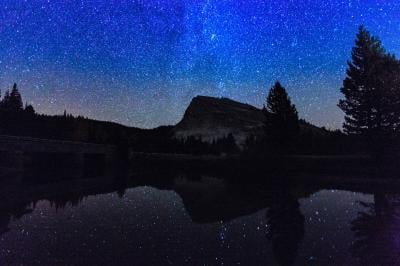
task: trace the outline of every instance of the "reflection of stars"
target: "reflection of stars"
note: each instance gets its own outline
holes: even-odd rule
[[[227,230],[226,224],[222,223],[220,229],[219,235],[219,239],[222,247],[223,245],[224,247],[225,243]]]

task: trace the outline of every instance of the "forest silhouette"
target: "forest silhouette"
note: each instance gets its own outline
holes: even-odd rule
[[[278,81],[271,87],[263,109],[265,123],[263,136],[248,136],[244,145],[238,145],[234,135],[229,133],[224,137],[210,141],[206,141],[197,136],[189,136],[185,138],[176,138],[173,133],[173,126],[163,126],[150,130],[128,127],[110,122],[97,121],[80,116],[76,117],[64,111],[62,115],[53,116],[36,113],[33,106],[28,104],[23,105],[23,100],[15,83],[11,90],[6,91],[0,101],[0,134],[75,141],[118,145],[139,152],[226,155],[239,154],[247,156],[305,154],[367,154],[375,156],[398,155],[400,123],[400,61],[392,54],[386,52],[379,39],[368,32],[364,27],[360,25],[341,90],[343,97],[337,105],[345,113],[345,120],[342,131],[338,130],[333,131],[323,128],[317,133],[303,125],[311,125],[301,119],[284,86]]]

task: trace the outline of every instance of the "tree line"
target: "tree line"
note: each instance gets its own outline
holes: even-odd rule
[[[284,86],[278,80],[269,91],[263,111],[265,117],[264,136],[251,136],[247,139],[243,150],[249,154],[338,153],[397,153],[399,145],[400,121],[400,62],[394,55],[387,52],[378,37],[374,36],[362,26],[360,26],[351,55],[341,90],[343,97],[337,105],[344,113],[343,133],[339,130],[333,131],[323,128],[316,131],[305,121],[301,119]],[[230,134],[221,139],[208,142],[195,137],[189,137],[185,139],[176,139],[172,134],[172,127],[161,127],[150,131],[125,127],[114,123],[91,120],[83,117],[74,117],[65,113],[57,116],[37,115],[32,105],[24,104],[15,83],[11,90],[7,90],[0,101],[0,134],[21,135],[92,142],[98,143],[127,144],[139,151],[205,154],[235,153],[239,152],[234,136]]]
[[[62,115],[55,115],[53,116],[36,113],[32,105],[28,104],[23,105],[22,97],[17,87],[17,84],[14,84],[11,89],[6,91],[2,97],[0,95],[0,134],[4,135],[25,136],[50,139],[77,141],[99,143],[104,143],[117,144],[123,142],[127,142],[132,134],[135,130],[110,122],[104,122],[93,120],[80,116],[75,117],[65,111]]]
[[[125,150],[131,148],[136,151],[160,153],[187,153],[199,155],[200,154],[211,154],[215,155],[235,153],[239,151],[238,147],[232,134],[228,134],[227,136],[207,142],[198,137],[191,136],[185,139],[178,139],[173,136],[171,126],[163,126],[152,130],[148,130],[126,127],[115,123],[93,120],[80,116],[76,117],[64,111],[63,115],[49,115],[37,114],[32,106],[28,104],[23,105],[22,97],[15,83],[11,90],[7,90],[2,98],[0,96],[0,134],[7,135],[36,137],[40,138],[64,140],[118,145]]]
[[[263,111],[265,115],[265,138],[257,142],[250,138],[249,143],[257,147],[261,146],[264,151],[282,153],[304,152],[312,146],[328,145],[331,151],[336,150],[340,152],[346,151],[376,154],[398,153],[400,128],[400,61],[396,59],[395,55],[386,52],[379,38],[373,35],[362,26],[360,26],[348,65],[343,85],[340,90],[344,97],[339,101],[338,106],[344,113],[345,121],[343,125],[344,135],[337,131],[331,133],[326,137],[322,137],[305,131],[299,129],[304,122],[299,119],[297,110],[284,88],[278,80],[270,90]]]
[[[4,113],[4,112],[13,113],[19,113],[24,112],[29,115],[31,115],[35,114],[35,111],[32,105],[28,104],[23,105],[21,94],[17,88],[17,84],[15,82],[11,90],[6,90],[6,91],[3,97],[1,99],[1,92],[0,95],[0,111]]]

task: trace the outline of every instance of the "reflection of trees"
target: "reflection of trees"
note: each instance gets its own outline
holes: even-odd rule
[[[354,232],[355,240],[352,245],[352,253],[359,261],[361,265],[399,265],[400,261],[400,218],[399,214],[400,206],[400,201],[399,197],[389,196],[381,194],[374,194],[374,203],[359,202],[366,209],[359,213],[357,218],[353,220],[351,230]]]
[[[304,217],[299,208],[299,202],[285,191],[277,196],[271,206],[267,211],[266,216],[269,230],[268,231],[267,236],[272,242],[274,256],[278,264],[285,266],[294,264],[298,251],[298,247],[304,236]]]
[[[32,209],[30,208],[30,204],[21,204],[14,207],[16,208],[13,209],[7,209],[9,210],[3,209],[0,213],[0,236],[5,233],[9,231],[8,227],[12,219],[19,219],[26,214],[31,213]]]
[[[57,210],[62,210],[66,208],[68,206],[72,207],[76,207],[79,206],[86,197],[87,196],[81,195],[72,195],[68,196],[62,195],[64,196],[60,196],[51,198],[48,199],[50,204],[50,207],[54,207]]]

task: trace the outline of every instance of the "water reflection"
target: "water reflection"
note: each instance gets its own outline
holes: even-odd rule
[[[352,230],[354,233],[355,239],[352,246],[352,251],[355,257],[357,257],[361,265],[375,264],[376,265],[400,265],[400,218],[399,214],[400,206],[400,196],[386,195],[382,193],[374,193],[374,203],[358,202],[363,208],[363,210],[359,212],[358,217],[352,221]]]
[[[1,185],[0,218],[0,264],[85,264],[106,263],[131,264],[133,260],[140,264],[238,264],[268,264],[285,265],[324,264],[330,261],[336,264],[385,265],[396,265],[400,263],[400,256],[398,251],[400,247],[399,226],[400,197],[386,190],[380,191],[354,187],[337,189],[333,186],[294,186],[273,184],[243,184],[216,177],[183,174],[167,176],[141,174],[129,178],[65,180],[61,182],[28,184],[10,183]],[[323,240],[335,246],[336,254],[324,246]],[[321,209],[325,211],[323,219],[319,218]],[[39,251],[40,244],[47,253]]]
[[[300,206],[298,200],[288,191],[284,189],[280,189],[278,192],[274,193],[274,196],[270,206],[266,212],[266,216],[268,228],[267,237],[272,241],[273,253],[277,263],[283,266],[293,265],[297,255],[298,247],[304,236],[304,217],[300,210]]]

